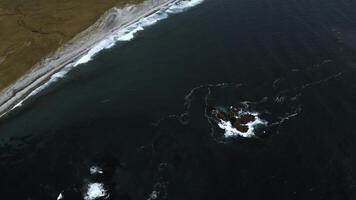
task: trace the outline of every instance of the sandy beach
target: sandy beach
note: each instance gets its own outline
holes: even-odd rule
[[[130,5],[123,8],[113,8],[109,10],[97,20],[97,22],[65,44],[52,54],[42,60],[34,66],[30,72],[26,74],[9,86],[0,92],[0,118],[5,116],[20,102],[35,89],[50,79],[52,75],[80,58],[84,55],[100,42],[115,32],[123,29],[143,18],[157,11],[163,7],[173,2],[175,0],[147,0],[142,3],[137,5]]]

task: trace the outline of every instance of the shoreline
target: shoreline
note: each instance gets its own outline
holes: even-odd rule
[[[74,66],[76,61],[84,56],[94,47],[114,33],[122,30],[136,23],[141,19],[150,15],[156,12],[162,8],[172,3],[177,0],[147,0],[142,3],[135,5],[129,5],[122,8],[112,8],[105,12],[95,23],[85,30],[77,35],[67,43],[58,48],[55,52],[44,58],[39,62],[28,72],[9,86],[0,91],[0,119],[6,117],[12,110],[16,108],[18,104],[27,99],[27,98],[31,93],[51,79],[52,75],[60,71],[70,65]]]

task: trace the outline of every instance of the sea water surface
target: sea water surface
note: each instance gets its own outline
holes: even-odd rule
[[[356,62],[356,2],[345,0],[303,0],[205,0],[200,4],[180,13],[170,14],[168,18],[137,32],[130,41],[123,41],[95,55],[90,62],[81,64],[32,98],[0,123],[0,199],[138,199],[257,199],[336,199],[355,199],[356,191],[356,136]],[[218,111],[237,114],[248,113],[254,115],[256,120],[250,124],[248,135],[233,128],[231,122],[221,121],[213,114]]]

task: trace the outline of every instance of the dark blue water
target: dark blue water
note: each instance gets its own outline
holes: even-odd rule
[[[133,41],[120,44],[97,55],[94,60],[75,69],[63,80],[58,82],[0,124],[0,135],[2,143],[0,147],[0,199],[56,199],[61,192],[65,199],[82,199],[89,183],[103,183],[108,195],[102,199],[151,199],[242,199],[327,199],[344,200],[356,198],[356,136],[356,67],[356,2],[351,0],[206,0],[204,3],[183,13],[174,15],[138,34]],[[235,137],[225,138],[217,124],[210,122],[210,108],[231,106],[260,113],[260,117],[269,123],[252,138]],[[93,165],[102,167],[104,174],[91,175],[88,169]]]

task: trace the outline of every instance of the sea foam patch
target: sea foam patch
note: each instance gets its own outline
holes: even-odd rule
[[[94,200],[99,198],[104,197],[108,195],[103,183],[88,183],[86,191],[84,195],[84,200]]]
[[[257,129],[262,126],[266,126],[268,125],[267,121],[261,119],[258,112],[253,112],[241,110],[237,111],[234,107],[230,107],[229,109],[218,107],[213,109],[212,109],[211,113],[211,117],[210,117],[217,126],[224,131],[223,137],[228,138],[240,136],[242,137],[249,138],[254,137]]]
[[[63,195],[64,194],[60,193],[57,198],[57,200],[62,200],[63,199]]]
[[[119,42],[131,41],[135,36],[138,32],[142,31],[147,27],[155,24],[160,21],[169,17],[169,14],[173,14],[180,13],[203,2],[205,0],[177,0],[163,7],[154,13],[142,18],[139,20],[124,28],[114,32],[106,38],[101,41],[90,49],[87,53],[74,62],[69,64],[58,72],[52,75],[48,81],[34,90],[22,100],[14,106],[12,108],[10,111],[22,106],[24,102],[31,97],[36,95],[48,87],[53,83],[65,77],[70,70],[82,64],[87,63],[92,60],[94,56],[102,50],[111,48]]]
[[[219,127],[225,131],[224,135],[226,138],[239,136],[247,138],[250,138],[255,136],[255,131],[256,127],[263,125],[267,125],[267,122],[259,118],[259,114],[258,113],[246,112],[240,112],[239,115],[235,116],[236,119],[239,119],[240,116],[247,115],[254,116],[254,119],[252,119],[248,122],[244,124],[240,124],[240,126],[242,125],[246,127],[245,130],[247,131],[242,130],[237,126],[232,124],[231,121],[225,121],[221,119],[219,123],[218,124]]]
[[[104,173],[102,168],[98,166],[91,166],[89,170],[89,171],[91,175],[102,174]]]

